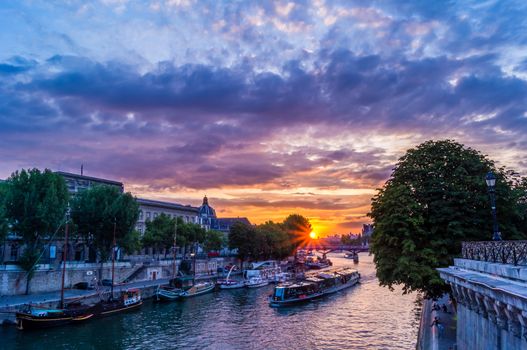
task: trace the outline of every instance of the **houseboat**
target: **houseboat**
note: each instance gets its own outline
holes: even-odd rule
[[[339,269],[321,272],[309,275],[303,280],[299,282],[285,283],[277,285],[274,289],[273,293],[269,298],[269,304],[273,307],[289,306],[309,301],[326,295],[331,294],[350,287],[356,284],[360,278],[360,274],[355,270],[348,267]]]

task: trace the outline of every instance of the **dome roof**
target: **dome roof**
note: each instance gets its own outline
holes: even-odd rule
[[[216,215],[215,211],[208,203],[208,199],[206,195],[203,199],[203,203],[199,208],[199,215],[202,217],[214,217],[215,219]]]

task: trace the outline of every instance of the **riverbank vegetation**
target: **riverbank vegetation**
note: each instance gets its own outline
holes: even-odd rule
[[[8,225],[9,231],[21,238],[26,247],[19,260],[19,265],[26,273],[26,294],[28,294],[31,280],[45,242],[50,236],[56,234],[64,221],[64,214],[66,210],[68,201],[68,193],[64,179],[48,170],[30,169],[15,172],[2,186],[2,211],[5,218],[0,220],[4,225]]]
[[[448,287],[440,278],[435,268],[452,265],[454,257],[461,253],[461,241],[490,240],[492,236],[492,221],[490,204],[485,179],[486,173],[492,171],[496,176],[496,201],[501,232],[504,239],[525,239],[527,235],[527,180],[504,168],[497,168],[494,162],[475,150],[450,140],[440,141],[429,141],[409,150],[400,158],[388,180],[372,200],[372,207],[369,216],[373,219],[375,227],[370,247],[373,254],[380,284],[390,287],[400,283],[406,292],[419,291],[428,296],[438,296],[448,291]]]
[[[188,222],[184,222],[182,218],[171,217],[163,213],[148,222],[147,220],[145,233],[142,239],[142,246],[146,248],[153,248],[159,254],[162,252],[167,255],[176,243],[178,247],[183,247],[185,251],[193,251],[192,244],[196,243],[202,245],[206,251],[214,251],[221,250],[226,244],[224,234],[220,232],[212,230],[206,230],[198,224]]]
[[[238,256],[242,261],[249,260],[283,259],[294,254],[295,250],[303,245],[307,245],[310,240],[309,234],[312,230],[311,225],[308,219],[298,214],[291,214],[282,223],[276,223],[271,221],[258,225],[249,225],[242,222],[236,222],[230,229],[228,238],[229,248],[238,250]]]
[[[139,206],[135,199],[129,192],[123,194],[117,187],[101,185],[95,186],[70,196],[63,177],[49,170],[30,169],[15,172],[4,182],[0,182],[0,238],[5,239],[9,233],[22,244],[22,253],[16,262],[26,273],[26,291],[29,291],[30,282],[37,264],[48,260],[51,256],[50,246],[55,244],[64,237],[65,224],[69,217],[70,237],[89,246],[90,254],[89,260],[103,263],[111,258],[115,239],[116,246],[131,254],[145,248],[153,248],[166,254],[173,248],[175,228],[177,219],[177,245],[187,250],[191,244],[196,243],[207,251],[219,250],[226,246],[226,238],[223,233],[211,230],[207,231],[197,224],[184,222],[181,218],[175,219],[162,214],[151,221],[147,220],[147,228],[144,237],[135,228],[139,215]],[[58,253],[64,252],[63,247]]]

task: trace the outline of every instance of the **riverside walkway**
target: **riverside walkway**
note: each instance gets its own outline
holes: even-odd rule
[[[456,341],[456,314],[453,305],[449,303],[449,299],[448,295],[445,295],[436,301],[429,299],[424,301],[422,312],[419,338],[417,346],[417,350],[454,350]],[[433,310],[434,301],[438,306],[447,305],[447,313],[441,310]],[[440,322],[440,326],[432,325],[435,318],[437,316]]]
[[[10,307],[14,307],[26,304],[40,304],[52,302],[58,302],[60,299],[60,291],[56,291],[54,292],[39,293],[26,295],[0,296],[0,309]],[[156,280],[151,280],[115,285],[113,290],[116,292],[132,288],[146,288],[169,283],[169,279],[158,279]],[[64,294],[65,299],[69,299],[84,298],[97,295],[96,291],[92,289],[88,290],[65,289]],[[110,291],[110,287],[101,287],[101,292],[105,293]]]

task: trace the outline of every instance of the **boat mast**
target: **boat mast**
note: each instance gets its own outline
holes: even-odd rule
[[[175,222],[175,230],[174,234],[173,251],[173,278],[177,277],[176,276],[176,244],[177,226],[177,217],[176,215]]]
[[[65,235],[65,240],[63,254],[63,268],[62,275],[61,290],[60,309],[64,308],[64,290],[65,280],[66,268],[68,241],[68,233],[69,225],[68,227],[69,219],[69,208],[68,206],[66,214]]]
[[[230,275],[233,270],[235,266],[234,263],[232,267],[231,265],[231,268],[230,268],[226,278],[227,281],[229,281],[229,279]]]
[[[196,242],[194,242],[193,245],[194,250],[193,257],[193,284],[195,284],[196,272]]]
[[[113,299],[114,287],[114,276],[115,260],[116,240],[116,220],[114,219],[113,238],[112,257],[112,268],[111,293],[110,298]]]

